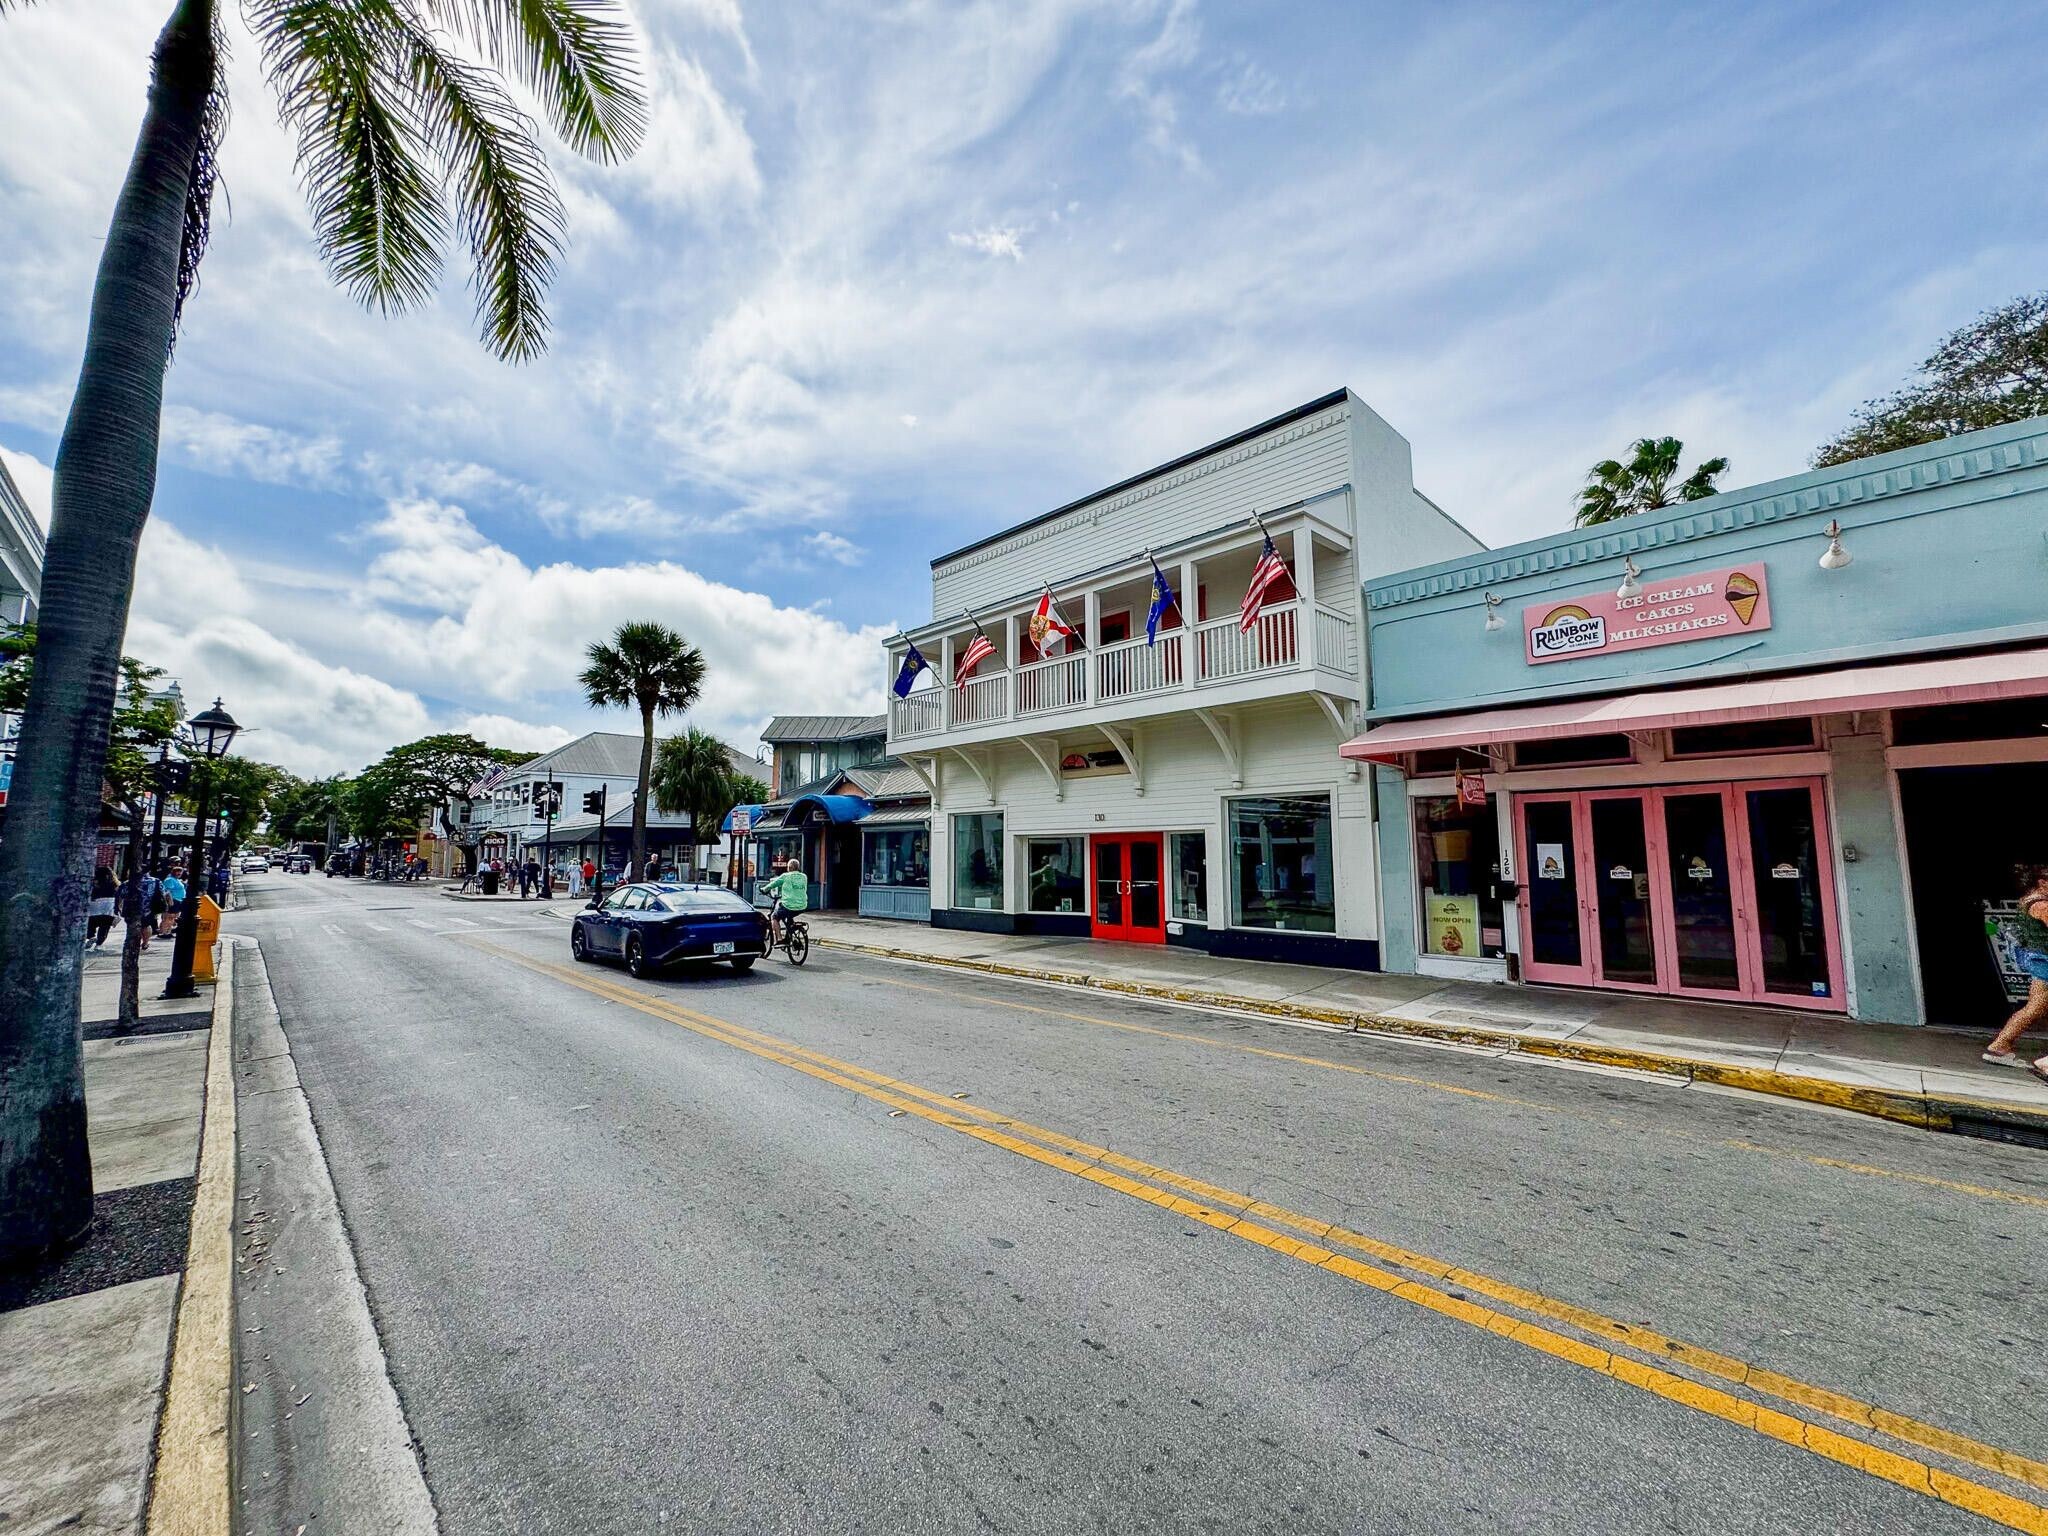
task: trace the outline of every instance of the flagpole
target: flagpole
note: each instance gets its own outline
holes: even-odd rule
[[[1173,609],[1181,614],[1184,626],[1187,620],[1182,606],[1180,595],[1174,591],[1171,581],[1166,578],[1153,553],[1148,547],[1145,551],[1145,555],[1160,582],[1165,588]]]

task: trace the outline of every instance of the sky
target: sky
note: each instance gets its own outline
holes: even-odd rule
[[[929,558],[1347,384],[1411,440],[1418,486],[1492,545],[1564,527],[1587,466],[1649,433],[1733,460],[1726,488],[1798,472],[1862,401],[1896,387],[1944,334],[2048,272],[2048,122],[2038,109],[2042,12],[2025,4],[1347,4],[1227,5],[1211,0],[780,0],[631,0],[653,111],[642,151],[612,168],[551,148],[571,222],[544,359],[506,366],[479,345],[459,251],[432,307],[395,317],[357,309],[324,272],[253,41],[232,16],[226,199],[168,381],[161,469],[126,644],[253,728],[242,749],[306,775],[353,771],[395,743],[445,728],[532,750],[632,719],[588,710],[573,684],[586,646],[629,618],[669,622],[705,651],[710,680],[689,721],[749,748],[771,714],[879,710],[885,637],[930,618]],[[0,456],[43,515],[101,239],[140,116],[149,50],[169,0],[48,0],[0,19]]]

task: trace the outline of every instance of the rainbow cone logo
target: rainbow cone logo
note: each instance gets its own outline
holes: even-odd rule
[[[1567,603],[1550,610],[1540,624],[1530,630],[1528,638],[1531,657],[1542,658],[1604,648],[1607,642],[1606,623],[1604,617],[1596,617],[1580,604]]]
[[[1745,572],[1737,571],[1728,576],[1724,589],[1724,595],[1739,622],[1746,627],[1751,623],[1760,595],[1760,585]]]

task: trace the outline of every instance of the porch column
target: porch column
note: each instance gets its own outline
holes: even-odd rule
[[[1020,658],[1018,643],[1018,616],[1013,612],[1004,617],[1004,655],[1002,659],[1012,678],[1005,690],[1009,716],[1015,717],[1020,701],[1017,696],[1020,685],[1016,673]]]
[[[1199,579],[1196,562],[1191,558],[1185,558],[1178,567],[1179,579],[1178,597],[1183,636],[1182,688],[1192,688],[1199,679],[1199,641],[1194,631],[1201,618]]]
[[[1292,535],[1295,559],[1294,581],[1300,601],[1298,642],[1301,666],[1311,670],[1317,665],[1315,596],[1314,539],[1311,529],[1305,524],[1295,529]]]
[[[950,728],[953,724],[954,704],[954,680],[955,648],[953,635],[949,632],[941,639],[941,690],[944,725]]]
[[[1084,614],[1083,637],[1087,661],[1084,670],[1084,699],[1087,704],[1095,704],[1098,696],[1098,664],[1095,654],[1100,648],[1100,615],[1099,592],[1093,587],[1085,592],[1083,600]]]

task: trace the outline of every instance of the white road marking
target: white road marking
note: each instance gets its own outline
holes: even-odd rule
[[[373,932],[384,933],[392,931],[388,926],[380,923],[372,922],[367,922],[366,927]]]
[[[341,937],[346,937],[344,929],[337,924],[327,923],[322,925],[324,931],[332,936]]]
[[[429,932],[438,932],[434,923],[423,918],[412,918],[407,920],[411,925]]]
[[[489,920],[500,925],[515,926],[523,926],[525,919],[508,915],[494,914],[484,914]]]
[[[476,928],[478,924],[459,917],[454,917],[446,920],[455,929],[467,928],[472,929]]]

